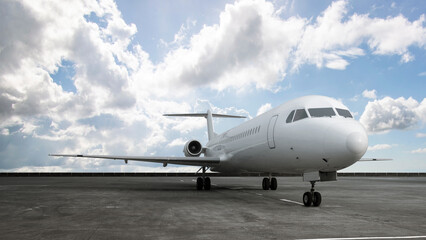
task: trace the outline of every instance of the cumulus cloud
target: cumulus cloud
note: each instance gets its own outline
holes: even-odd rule
[[[0,133],[1,135],[5,135],[6,136],[10,134],[10,133],[9,129],[5,128],[1,130]]]
[[[292,18],[285,20],[280,19],[276,13],[272,3],[261,1],[242,1],[227,5],[220,15],[220,23],[212,26],[204,26],[200,32],[192,36],[188,46],[183,46],[169,53],[164,60],[158,67],[157,76],[165,74],[165,78],[172,83],[188,86],[208,86],[214,89],[221,90],[228,88],[239,88],[254,85],[259,88],[271,88],[273,84],[280,81],[284,78],[292,49],[297,43],[306,20],[299,18]],[[167,77],[172,75],[173,79]]]
[[[403,63],[407,63],[412,61],[416,58],[410,53],[405,53],[401,56],[401,60],[399,60]]]
[[[348,3],[345,1],[336,1],[331,4],[316,20],[313,24],[306,25],[303,35],[297,47],[294,69],[296,69],[306,63],[314,64],[318,67],[326,67],[339,70],[345,69],[350,64],[349,60],[367,54],[359,47],[366,42],[373,54],[382,55],[391,55],[396,54],[401,56],[401,62],[405,63],[414,60],[414,56],[409,52],[408,47],[413,45],[415,46],[424,47],[426,43],[426,32],[423,24],[425,21],[425,15],[421,15],[418,20],[411,22],[408,19],[401,15],[384,19],[376,18],[370,18],[368,14],[360,15],[356,13],[347,17],[347,7]]]
[[[416,136],[417,138],[421,138],[426,137],[426,133],[417,133]]]
[[[384,132],[393,129],[407,129],[415,127],[420,122],[426,122],[426,98],[420,103],[411,97],[407,99],[402,97],[395,99],[388,97],[382,99],[369,102],[360,118],[360,121],[369,132]]]
[[[6,24],[1,25],[2,36],[0,40],[1,51],[0,58],[1,64],[0,74],[2,78],[2,96],[6,110],[1,112],[2,120],[18,123],[23,117],[32,116],[49,115],[59,121],[63,119],[74,119],[86,114],[93,114],[101,108],[117,109],[132,106],[135,102],[134,96],[129,91],[127,67],[123,64],[116,64],[115,58],[121,59],[118,52],[125,53],[127,46],[124,42],[128,41],[129,37],[136,32],[136,26],[124,24],[114,3],[107,1],[100,3],[95,1],[40,4],[38,1],[1,1],[1,9],[7,13],[1,15],[1,21]],[[76,73],[73,79],[78,94],[67,93],[53,81],[50,75],[56,72],[64,59],[74,63]],[[102,28],[84,18],[91,14],[96,14],[100,17],[104,17],[108,24],[106,28]]]
[[[191,30],[196,24],[197,22],[196,20],[192,20],[192,21],[188,19],[185,24],[182,24],[178,32],[174,36],[174,40],[170,42],[167,42],[162,39],[160,39],[160,43],[166,48],[170,48],[179,47],[183,45],[187,45],[188,43],[188,37]]]
[[[165,128],[176,123],[162,119],[161,111],[186,109],[188,104],[151,99],[147,90],[138,87],[143,79],[135,78],[133,73],[149,72],[152,66],[147,53],[138,45],[129,45],[137,29],[135,25],[125,23],[114,1],[105,1],[89,1],[55,2],[43,3],[39,1],[0,1],[0,30],[1,34],[0,39],[0,124],[2,135],[10,136],[3,149],[1,165],[11,167],[22,165],[45,165],[48,152],[75,152],[105,154],[117,153],[138,154],[149,153],[150,149],[165,141]],[[70,77],[77,92],[68,92],[52,80],[52,76],[61,66],[63,61],[70,62],[76,75]],[[110,164],[104,161],[89,160],[85,161],[67,160],[61,163],[70,168],[87,168]],[[50,165],[59,161],[50,159]],[[20,152],[21,147],[30,150]],[[32,151],[32,147],[43,151]],[[23,138],[26,144],[22,143]]]
[[[269,103],[267,103],[263,105],[258,109],[256,116],[260,115],[270,110],[271,108],[272,110],[272,105]]]
[[[369,46],[370,53],[378,55],[400,55],[403,63],[413,61],[414,57],[408,50],[408,46],[415,46],[424,47],[426,42],[426,32],[423,26],[424,18],[423,14],[417,21],[411,22],[403,16],[389,17],[385,19],[371,18],[367,15],[347,15],[347,1],[335,1],[318,17],[314,21],[299,17],[291,17],[285,20],[279,17],[280,9],[276,10],[273,4],[262,0],[242,1],[227,5],[225,9],[220,15],[220,23],[212,26],[204,26],[198,34],[194,34],[188,43],[169,52],[163,62],[158,65],[154,74],[156,78],[181,86],[191,87],[198,86],[207,86],[220,91],[229,88],[241,90],[253,85],[258,88],[274,90],[276,84],[284,79],[289,71],[289,65],[294,71],[304,64],[315,64],[318,68],[325,67],[338,70],[344,70],[350,64],[350,60],[368,54],[365,50],[360,47],[364,44]],[[401,30],[406,35],[401,35]]]
[[[377,98],[377,91],[373,89],[374,90],[364,90],[362,94],[362,95],[364,98],[375,99]]]
[[[421,148],[411,151],[411,153],[420,153],[418,154],[426,153],[426,148]]]
[[[178,138],[176,139],[175,139],[168,144],[167,145],[168,147],[172,147],[181,146],[183,147],[188,140],[186,140],[182,138]]]
[[[384,150],[392,148],[392,146],[388,144],[376,144],[378,145],[369,146],[368,149],[370,151]]]

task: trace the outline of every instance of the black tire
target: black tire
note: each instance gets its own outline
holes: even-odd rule
[[[263,190],[269,190],[270,186],[269,178],[264,178],[262,182],[262,186]]]
[[[312,199],[313,206],[317,207],[320,206],[322,199],[322,197],[320,193],[318,192],[314,192],[313,197],[313,201]]]
[[[270,189],[272,190],[276,190],[277,188],[277,179],[276,178],[272,178],[271,180]]]
[[[206,177],[204,180],[204,190],[210,190],[211,188],[211,181],[209,177]]]
[[[202,178],[200,177],[197,178],[197,183],[196,184],[197,190],[202,190],[203,188],[204,182]]]
[[[312,192],[305,192],[303,196],[303,202],[306,207],[310,207],[312,203],[313,197],[311,193]]]

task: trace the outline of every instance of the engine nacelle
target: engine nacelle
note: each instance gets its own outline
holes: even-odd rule
[[[185,156],[188,157],[197,157],[201,155],[202,151],[203,150],[202,145],[199,141],[195,140],[191,140],[186,143],[183,150]]]

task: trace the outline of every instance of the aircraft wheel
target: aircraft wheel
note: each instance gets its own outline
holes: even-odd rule
[[[305,192],[303,196],[303,202],[306,207],[307,207],[311,206],[313,198],[312,194],[310,193],[312,192]]]
[[[313,206],[317,207],[320,206],[322,199],[321,194],[319,192],[315,192],[314,191],[313,198],[312,202]]]
[[[197,190],[202,190],[203,188],[204,183],[203,178],[199,177],[198,176],[196,184]]]
[[[204,190],[210,190],[211,188],[211,181],[209,177],[206,177],[204,180]]]
[[[277,179],[276,178],[272,178],[271,180],[270,189],[272,190],[276,190],[277,188]]]
[[[270,186],[270,183],[269,178],[264,178],[262,182],[262,186],[263,190],[269,190]]]

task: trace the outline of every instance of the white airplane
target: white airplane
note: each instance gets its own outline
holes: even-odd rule
[[[317,181],[335,181],[337,177],[337,171],[350,166],[358,161],[388,160],[386,159],[361,159],[368,147],[368,137],[366,131],[360,123],[354,119],[347,107],[337,100],[323,96],[304,96],[285,103],[219,135],[214,133],[212,117],[245,118],[240,116],[217,114],[212,114],[210,110],[205,113],[170,114],[164,116],[190,117],[203,117],[207,118],[208,142],[204,148],[198,140],[187,141],[183,150],[185,157],[122,156],[105,155],[61,154],[50,154],[50,156],[67,157],[100,158],[106,159],[123,160],[127,163],[128,160],[163,163],[164,168],[169,164],[201,166],[203,176],[197,178],[196,186],[198,190],[211,190],[211,179],[205,176],[206,168],[216,172],[235,173],[253,172],[270,174],[262,180],[262,189],[267,190],[277,190],[277,179],[271,175],[279,173],[294,173],[303,175],[303,180],[311,183],[311,190],[303,194],[303,202],[305,206],[320,206],[322,198],[320,193],[315,191],[314,186]]]

